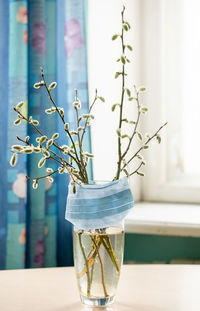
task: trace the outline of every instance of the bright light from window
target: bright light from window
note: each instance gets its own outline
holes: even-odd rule
[[[183,37],[182,60],[182,71],[181,84],[182,93],[181,95],[183,107],[183,159],[184,173],[192,175],[200,174],[200,14],[200,0],[184,0],[183,23]]]

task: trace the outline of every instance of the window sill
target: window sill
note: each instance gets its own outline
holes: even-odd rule
[[[167,203],[158,203],[140,202],[136,203],[134,208],[126,218],[125,221],[125,233],[151,234],[160,235],[181,236],[200,237],[200,205]]]

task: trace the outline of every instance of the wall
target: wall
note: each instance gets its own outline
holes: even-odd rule
[[[183,263],[189,261],[190,263],[195,261],[200,262],[200,238],[188,237],[164,236],[155,235],[137,234],[126,234],[125,239],[125,245],[124,262],[126,263],[134,261],[140,263],[151,263],[156,262],[169,263],[178,261],[179,263]]]
[[[99,102],[94,109],[94,113],[96,118],[93,122],[92,129],[92,150],[95,155],[94,162],[94,178],[97,180],[112,180],[116,172],[117,154],[117,139],[116,130],[118,126],[118,112],[111,112],[111,106],[120,100],[121,88],[120,78],[114,79],[115,72],[119,69],[119,63],[115,63],[121,54],[120,40],[112,41],[111,38],[113,34],[120,32],[121,18],[121,10],[124,3],[126,8],[125,15],[126,19],[131,23],[132,28],[127,37],[128,44],[132,45],[134,52],[130,53],[130,58],[133,62],[129,65],[128,72],[128,87],[133,88],[133,84],[140,85],[140,47],[140,0],[108,0],[88,0],[88,7],[89,12],[88,17],[88,54],[89,76],[89,89],[90,103],[92,102],[96,88],[98,89],[98,93],[106,99],[106,103]],[[131,178],[131,184],[135,198],[137,201],[140,197],[140,178]],[[134,117],[134,105],[128,101],[127,113],[129,118]],[[133,153],[133,149],[130,151]]]

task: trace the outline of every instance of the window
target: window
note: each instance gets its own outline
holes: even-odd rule
[[[146,170],[147,175],[143,183],[143,198],[146,200],[200,203],[200,146],[199,142],[200,126],[199,118],[200,114],[200,100],[199,96],[200,74],[200,21],[199,16],[200,2],[197,0],[164,0],[160,1],[145,1],[142,9],[144,25],[143,34],[144,53],[143,57],[144,61],[143,71],[144,75],[144,83],[148,89],[147,95],[145,97],[146,104],[151,108],[151,117],[144,123],[144,127],[147,131],[152,128],[152,124],[159,125],[161,121],[168,120],[169,124],[161,148],[154,146],[147,156],[149,164]]]
[[[112,34],[117,32],[120,24],[120,11],[124,1],[127,9],[127,18],[133,26],[129,42],[135,48],[129,72],[129,86],[138,85],[144,85],[148,90],[143,96],[143,104],[149,107],[149,111],[142,124],[144,132],[151,133],[167,120],[169,124],[162,132],[163,139],[162,144],[152,143],[152,148],[143,154],[147,162],[145,178],[137,177],[132,179],[134,194],[137,200],[200,203],[200,167],[198,163],[200,158],[200,145],[199,141],[200,127],[199,117],[200,113],[199,85],[200,77],[200,21],[199,14],[200,4],[199,0],[150,0],[146,1],[134,0],[118,1],[112,0],[108,1],[102,0],[95,1],[89,0],[89,85],[90,97],[92,102],[95,87],[105,97],[107,104],[95,107],[96,118],[92,129],[94,160],[94,178],[99,179],[104,179],[108,180],[112,178],[116,169],[117,153],[113,152],[117,147],[115,131],[117,127],[116,116],[109,110],[112,104],[119,101],[120,91],[120,82],[113,79],[117,66],[115,62],[120,52],[120,48],[117,43],[111,41]],[[134,109],[129,108],[128,114],[135,114]]]

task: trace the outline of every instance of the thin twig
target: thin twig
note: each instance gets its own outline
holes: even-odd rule
[[[82,146],[83,138],[86,131],[87,123],[87,122],[89,118],[89,116],[88,116],[85,121],[85,124],[84,125],[82,134],[81,139],[81,148]],[[95,92],[95,97],[93,101],[93,102],[90,107],[88,115],[89,114],[90,114],[93,107],[98,97],[97,96],[97,89]]]
[[[85,263],[86,268],[87,282],[87,296],[90,297],[90,279],[89,270],[87,257],[86,257],[82,243],[81,238],[82,233],[80,232],[76,233],[78,234],[78,238],[80,247]]]
[[[97,254],[100,264],[101,270],[102,284],[104,292],[105,297],[107,297],[108,296],[105,284],[104,274],[104,270],[103,265],[99,251],[99,250],[96,244],[94,237],[91,236],[91,238],[95,247]]]
[[[136,86],[134,86],[136,94],[137,98],[136,96],[137,106],[137,118],[134,128],[133,133],[130,138],[129,142],[126,149],[122,155],[121,158],[123,159],[126,155],[129,149],[135,135],[137,131],[137,129],[139,122],[141,113],[140,111],[139,96],[138,97],[139,93],[137,91]]]
[[[65,125],[65,122],[64,115],[61,114],[56,104],[51,95],[51,93],[46,83],[43,71],[43,69],[41,69],[41,76],[44,83],[45,88],[47,92],[52,103],[60,117],[64,125]],[[77,165],[79,161],[79,160],[75,144],[73,139],[70,133],[70,131],[65,129],[65,130],[67,133],[70,139],[74,149],[77,161]]]
[[[141,166],[145,164],[144,163],[143,160],[137,168],[135,168],[137,169],[128,175],[131,176],[136,173],[137,173]]]
[[[53,171],[53,172],[43,176],[32,178],[26,175],[26,179],[34,180],[34,179],[38,180],[43,179],[52,175],[58,172],[58,170],[57,170]]]
[[[120,110],[119,125],[118,127],[120,131],[121,131],[123,115],[123,105],[124,101],[125,85],[125,66],[122,62],[122,86],[121,99]],[[122,159],[121,154],[121,137],[122,136],[118,135],[118,156],[117,171],[115,179],[119,179],[121,168],[121,163]],[[122,28],[121,39],[122,51],[122,55],[124,55],[125,46],[124,45],[124,30],[122,26]],[[122,24],[123,26],[124,20],[124,15],[125,7],[123,7],[123,9],[121,13],[122,20]]]
[[[144,146],[148,145],[149,142],[161,131],[163,127],[167,125],[168,122],[165,122],[155,133],[154,135],[153,135],[149,138],[148,139],[138,150],[124,165],[121,170],[122,171],[133,159],[137,156],[140,151],[144,149]]]

